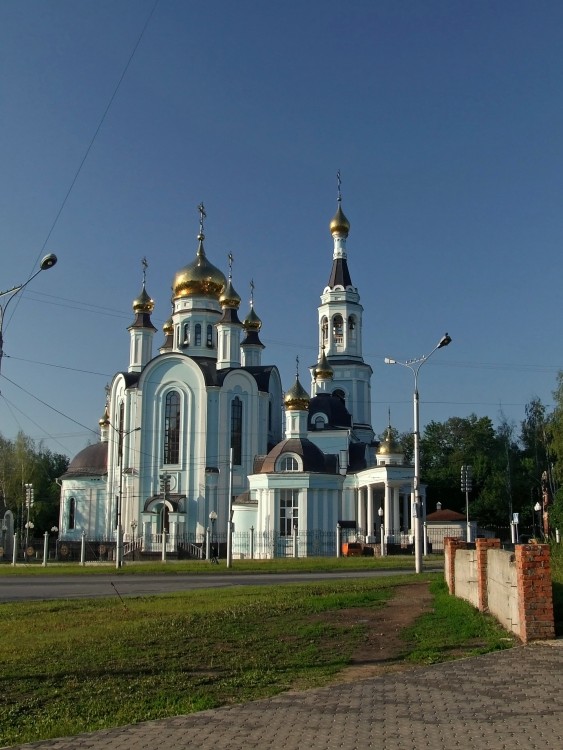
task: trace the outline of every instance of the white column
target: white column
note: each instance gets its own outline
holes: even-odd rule
[[[392,532],[393,526],[391,497],[392,493],[392,489],[386,480],[385,485],[384,513],[384,532],[386,539]]]
[[[394,533],[400,533],[400,487],[392,487],[393,499],[393,523]]]
[[[374,518],[373,497],[373,485],[369,484],[367,488],[367,536],[371,539],[374,535],[374,527],[373,522]]]

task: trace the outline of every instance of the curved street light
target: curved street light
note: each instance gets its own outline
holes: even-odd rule
[[[8,306],[13,298],[20,292],[38,275],[43,271],[48,270],[54,266],[57,262],[57,256],[53,254],[48,254],[41,260],[39,269],[32,274],[24,283],[2,292],[0,292],[0,297],[9,296],[4,305],[0,305],[0,373],[2,364],[3,352],[3,328],[5,313]]]
[[[430,358],[435,351],[450,344],[452,340],[448,333],[445,334],[431,352],[418,358],[402,361],[385,357],[384,362],[391,365],[398,364],[411,370],[414,376],[413,408],[414,414],[414,466],[413,489],[414,498],[412,511],[414,532],[415,562],[416,573],[422,573],[421,515],[422,507],[420,492],[420,444],[419,411],[418,374],[423,364]]]

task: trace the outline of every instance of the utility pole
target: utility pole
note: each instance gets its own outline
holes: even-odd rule
[[[471,528],[469,518],[469,494],[472,489],[472,480],[473,478],[471,465],[462,465],[461,470],[461,488],[462,492],[465,492],[466,506],[466,541],[471,543]]]

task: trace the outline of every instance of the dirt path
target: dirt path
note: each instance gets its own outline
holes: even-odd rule
[[[404,641],[399,637],[402,630],[412,624],[421,615],[431,610],[432,599],[428,582],[419,582],[396,587],[394,597],[385,605],[381,607],[340,610],[333,615],[332,622],[341,625],[361,623],[367,625],[365,637],[353,656],[351,664],[336,676],[335,682],[345,682],[368,678],[385,673],[401,671],[411,667],[402,661],[406,650]]]

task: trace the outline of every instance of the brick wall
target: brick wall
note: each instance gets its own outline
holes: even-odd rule
[[[477,608],[484,612],[492,611],[506,628],[509,621],[514,623],[512,629],[524,643],[534,640],[553,639],[555,635],[549,546],[541,544],[516,545],[514,553],[509,551],[500,551],[500,540],[496,539],[476,539],[477,581]],[[469,579],[475,576],[474,566],[456,564],[456,554],[458,549],[467,549],[467,543],[459,539],[449,537],[444,539],[445,563],[445,579],[451,594],[456,595],[456,575],[458,592],[467,592]],[[517,585],[512,587],[509,581],[500,584],[503,588],[502,595],[494,603],[489,601],[490,592],[499,590],[499,580],[495,581],[495,586],[490,588],[490,557],[488,553],[492,550],[499,550],[496,554],[507,555],[506,564],[514,568]],[[518,613],[517,622],[513,622],[516,610]]]

